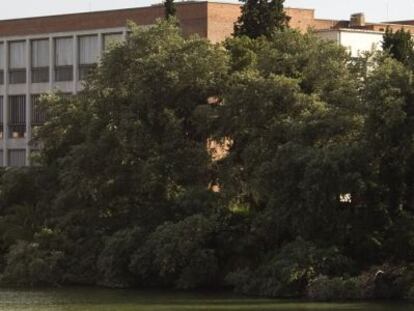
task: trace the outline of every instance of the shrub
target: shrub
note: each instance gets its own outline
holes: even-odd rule
[[[6,267],[1,279],[1,283],[6,284],[20,286],[53,285],[60,283],[62,279],[62,272],[59,265],[64,255],[61,251],[55,250],[46,250],[42,249],[40,244],[35,242],[20,241],[11,247],[6,257]]]
[[[373,267],[366,272],[362,273],[360,277],[363,288],[364,298],[371,299],[401,299],[408,295],[411,285],[413,284],[414,278],[412,267],[401,265],[397,265],[384,264],[384,265]]]
[[[273,297],[290,296],[301,296],[305,293],[308,283],[319,274],[328,274],[334,271],[339,274],[352,268],[351,260],[341,255],[336,248],[324,249],[319,249],[312,243],[299,239],[283,247],[278,253],[262,263],[258,268],[240,270],[229,274],[226,279],[227,283],[233,286],[236,292],[246,294],[250,294]]]
[[[368,271],[361,273],[358,277],[350,278],[343,278],[341,277],[331,278],[324,276],[319,277],[310,282],[307,292],[307,296],[311,299],[324,301],[337,300],[379,299],[400,299],[413,297],[413,292],[412,285],[414,280],[414,276],[412,268],[408,266],[394,266],[387,264],[370,268]]]
[[[130,261],[131,255],[135,249],[141,246],[144,234],[140,228],[131,228],[133,229],[128,229],[117,232],[106,240],[103,249],[98,258],[97,266],[100,277],[99,284],[109,287],[118,287],[120,288],[127,287],[133,284],[134,279],[128,269]]]
[[[362,292],[361,283],[360,279],[356,278],[345,278],[345,279],[341,277],[329,278],[325,276],[321,276],[311,281],[308,287],[307,292],[307,297],[313,300],[323,301],[342,300],[357,300],[362,298]]]
[[[174,286],[181,289],[188,289],[209,286],[215,280],[218,270],[218,261],[215,250],[211,245],[213,236],[215,231],[215,220],[201,215],[194,215],[183,220],[177,223],[168,222],[158,227],[148,238],[145,244],[135,252],[131,260],[130,269],[145,285],[162,286]]]

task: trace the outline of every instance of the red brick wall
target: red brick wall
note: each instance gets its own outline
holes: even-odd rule
[[[234,28],[234,24],[237,20],[240,14],[240,6],[236,4],[210,3],[208,5],[208,38],[213,42],[219,42],[230,36],[233,32]],[[330,28],[332,24],[332,21],[328,21],[316,20],[314,17],[314,10],[310,9],[306,9],[286,8],[286,12],[291,18],[289,26],[304,32],[310,28],[319,29],[323,29]],[[336,26],[337,21],[333,22]]]
[[[232,35],[234,28],[234,24],[237,20],[240,14],[240,6],[236,4],[209,3],[208,3],[208,24],[207,28],[208,34],[208,38],[213,42],[219,42]]]
[[[370,25],[366,25],[363,29],[367,29],[375,31],[384,31],[388,28],[392,29],[394,31],[401,30],[399,29],[404,29],[411,32],[412,33],[414,33],[414,25],[408,25],[390,24],[368,24]]]
[[[87,30],[106,28],[121,27],[126,25],[127,20],[131,20],[141,25],[153,24],[156,19],[164,17],[164,8],[161,6],[151,6],[151,7],[106,11],[52,16],[0,21],[0,36],[4,37],[9,36],[14,36],[61,32]],[[177,6],[177,15],[182,23],[184,34],[197,33],[203,36],[207,35],[206,17],[207,15],[207,3],[184,3]]]
[[[117,10],[42,17],[0,21],[0,37],[54,33],[119,27],[125,26],[127,20],[131,20],[141,25],[153,24],[157,18],[164,18],[164,9],[162,5],[148,7]],[[185,2],[177,4],[177,14],[183,29],[183,33],[187,35],[196,33],[203,37],[207,37],[213,42],[220,42],[233,33],[234,24],[240,14],[240,8],[239,4],[219,3],[210,3],[206,2]],[[286,8],[287,14],[291,17],[290,26],[301,31],[306,31],[310,28],[316,29],[345,28],[349,25],[349,21],[342,21],[315,19],[313,9],[302,9]],[[385,24],[368,24],[360,29],[379,30],[386,28]],[[414,33],[414,26],[398,25],[389,25],[394,29],[406,28]]]
[[[414,25],[414,20],[408,20],[404,21],[387,22],[390,24],[397,24],[410,25]]]
[[[315,26],[314,10],[306,9],[301,9],[287,8],[286,11],[287,15],[291,17],[289,24],[290,27],[305,32],[310,28],[314,28]]]

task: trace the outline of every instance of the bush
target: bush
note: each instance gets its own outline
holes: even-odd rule
[[[183,220],[177,223],[168,222],[158,227],[148,238],[145,244],[135,252],[131,260],[130,269],[146,286],[150,285],[157,286],[172,286],[182,289],[189,289],[208,286],[212,284],[216,278],[218,270],[218,261],[214,248],[211,246],[216,224],[214,219],[199,215],[194,215]]]
[[[413,267],[402,265],[397,266],[388,264],[384,264],[384,265],[373,267],[368,271],[361,274],[360,278],[362,283],[364,298],[369,299],[401,299],[407,296],[414,281]]]
[[[307,296],[311,299],[324,301],[337,300],[379,299],[400,299],[413,297],[414,291],[412,288],[414,277],[412,267],[406,266],[394,266],[387,264],[380,266],[374,267],[354,278],[341,278],[343,277],[330,278],[322,276],[315,279],[308,285]]]
[[[97,265],[98,271],[101,277],[99,282],[100,284],[108,287],[121,288],[127,287],[133,285],[134,279],[128,269],[131,256],[134,250],[141,246],[144,234],[140,228],[131,228],[133,229],[128,229],[117,232],[105,241],[104,250],[99,254]]]
[[[342,300],[357,300],[362,298],[362,292],[361,283],[360,279],[356,278],[349,278],[345,279],[341,277],[329,278],[325,276],[321,276],[311,281],[308,287],[307,292],[307,297],[313,300],[323,301]]]
[[[61,251],[55,250],[46,250],[42,249],[40,244],[35,242],[19,241],[15,245],[11,246],[10,250],[6,256],[6,267],[1,279],[2,284],[21,286],[52,285],[56,285],[62,281],[62,272],[59,265],[64,255]]]
[[[303,296],[310,281],[320,274],[329,274],[335,272],[339,274],[345,271],[349,271],[352,267],[351,261],[347,258],[341,255],[336,248],[324,249],[317,248],[314,244],[297,238],[297,240],[285,246],[275,255],[254,269],[244,269],[229,274],[226,279],[227,283],[233,286],[236,292],[245,294],[249,294],[272,297]]]

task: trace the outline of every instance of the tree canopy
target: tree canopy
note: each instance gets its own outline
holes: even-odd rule
[[[165,15],[168,20],[171,17],[175,16],[176,12],[176,8],[175,5],[174,0],[165,0],[164,3],[165,11]]]
[[[290,19],[286,14],[284,8],[284,0],[239,0],[243,3],[242,8],[242,13],[235,25],[234,32],[235,36],[247,36],[251,38],[257,38],[261,36],[269,37],[276,31],[282,30],[288,27],[288,23]]]
[[[385,51],[389,52],[391,56],[408,66],[414,69],[414,42],[412,36],[410,32],[403,29],[397,30],[395,33],[391,28],[387,28],[383,38],[382,46]]]
[[[132,26],[127,40],[108,51],[80,94],[71,96],[57,93],[43,96],[41,103],[48,121],[34,131],[36,144],[42,147],[33,167],[0,171],[0,284],[25,286],[86,284],[122,287],[198,289],[203,288],[231,288],[240,293],[276,297],[306,296],[313,299],[348,299],[403,298],[412,295],[414,280],[414,177],[414,81],[412,68],[386,51],[368,59],[355,60],[338,44],[321,40],[310,33],[304,34],[288,29],[257,37],[237,36],[217,45],[198,37],[183,37],[174,20],[163,19],[151,28]]]

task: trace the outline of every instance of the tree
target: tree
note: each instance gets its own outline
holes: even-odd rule
[[[412,239],[414,232],[414,146],[414,87],[412,70],[400,62],[392,58],[385,58],[378,63],[368,76],[363,95],[366,108],[366,117],[364,131],[366,149],[370,156],[371,175],[369,178],[371,187],[370,194],[367,198],[371,207],[377,206],[375,214],[382,209],[384,217],[382,233],[382,239],[378,239],[386,250],[386,254],[391,254],[395,258],[410,260],[414,257]]]
[[[175,16],[176,12],[176,8],[175,5],[174,0],[165,0],[164,4],[165,10],[165,15],[167,19],[171,18],[171,17]]]
[[[288,23],[290,19],[286,14],[284,10],[284,0],[239,0],[244,3],[242,7],[242,13],[235,25],[234,32],[235,36],[247,36],[251,38],[257,38],[261,36],[270,37],[275,31],[282,30],[288,27]]]
[[[383,38],[382,46],[385,51],[390,53],[392,57],[413,69],[414,69],[414,42],[412,38],[412,34],[410,32],[403,29],[398,30],[394,33],[392,29],[387,28]]]
[[[127,41],[108,51],[86,83],[84,91],[77,96],[47,95],[41,101],[48,120],[35,134],[35,141],[42,145],[37,167],[0,170],[0,285],[8,281],[11,285],[100,284],[111,287],[150,286],[188,289],[231,284],[237,292],[270,296],[304,295],[310,288],[313,297],[359,298],[365,284],[375,290],[378,269],[390,274],[381,280],[394,280],[382,289],[405,298],[414,279],[414,268],[409,266],[414,260],[414,73],[409,67],[386,53],[356,63],[341,46],[290,29],[258,38],[246,36],[235,37],[218,46],[197,37],[183,38],[173,17],[146,29],[132,25]],[[213,159],[205,146],[212,140],[227,147],[222,156]],[[379,269],[384,262],[399,264],[395,269]],[[211,184],[218,185],[219,193],[211,191]]]
[[[195,37],[186,39],[181,36],[179,28],[173,20],[162,20],[154,27],[144,29],[131,25],[132,34],[126,43],[116,47],[106,54],[96,72],[92,75],[83,92],[77,96],[70,97],[55,95],[45,97],[43,103],[49,121],[38,131],[37,139],[43,146],[40,156],[40,166],[46,170],[53,169],[57,176],[58,187],[49,203],[48,210],[53,211],[48,223],[60,229],[65,257],[64,263],[67,279],[74,283],[97,282],[98,273],[103,271],[105,284],[120,284],[122,274],[113,267],[106,267],[112,260],[102,260],[96,265],[106,241],[103,237],[109,237],[127,227],[139,227],[147,234],[165,221],[176,221],[181,217],[190,216],[196,209],[200,214],[210,207],[214,199],[208,187],[211,180],[211,160],[206,147],[207,134],[205,130],[206,125],[198,121],[197,111],[208,105],[208,99],[220,95],[227,70],[227,60],[225,51],[203,39]],[[112,252],[122,252],[121,248],[114,248]]]
[[[40,130],[38,139],[43,142],[42,161],[44,166],[57,165],[63,178],[61,203],[63,198],[75,203],[69,195],[76,194],[75,202],[80,200],[79,207],[91,205],[87,210],[99,218],[109,214],[114,219],[130,221],[134,219],[147,227],[151,224],[157,225],[168,218],[178,198],[185,197],[186,193],[195,189],[207,189],[210,179],[209,165],[210,160],[206,147],[206,135],[201,124],[194,120],[197,109],[207,104],[208,97],[220,94],[222,86],[221,80],[226,71],[226,60],[224,52],[218,47],[212,46],[207,40],[196,38],[186,40],[179,33],[179,29],[173,22],[164,21],[146,31],[136,27],[128,43],[114,49],[103,59],[101,67],[80,96],[69,100],[54,97],[44,103],[51,120]]]
[[[138,276],[144,284],[155,286],[172,286],[183,289],[193,289],[214,284],[218,273],[218,260],[216,252],[214,248],[214,237],[217,224],[215,218],[195,214],[176,223],[167,222],[160,226],[152,233],[148,236],[143,246],[135,251],[132,257],[130,267],[131,271]],[[183,237],[189,237],[184,240]]]
[[[347,66],[348,57],[342,48],[319,40],[310,34],[303,35],[292,31],[284,31],[270,40],[265,39],[234,38],[226,43],[231,54],[232,66],[235,70],[229,79],[228,88],[218,114],[217,135],[233,141],[227,157],[220,161],[219,180],[223,195],[229,196],[229,200],[256,216],[254,225],[259,244],[264,243],[264,248],[271,248],[299,235],[307,239],[319,236],[327,239],[331,236],[340,237],[332,232],[343,226],[337,222],[339,213],[347,213],[340,206],[339,197],[341,193],[360,192],[360,174],[354,171],[363,170],[363,160],[358,160],[358,138],[361,134],[362,123],[357,81]]]

